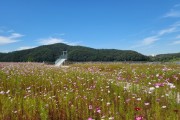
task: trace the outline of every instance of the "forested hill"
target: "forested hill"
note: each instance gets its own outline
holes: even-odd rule
[[[156,57],[151,57],[151,60],[154,61],[168,62],[169,61],[180,61],[180,52],[178,53],[165,54],[161,54],[154,56]]]
[[[70,46],[65,44],[59,43],[56,44],[40,46],[35,48],[24,50],[11,52],[9,53],[0,53],[0,61],[3,62],[24,62],[28,61],[39,62],[44,62],[42,61],[49,62],[54,62],[62,53],[62,51],[68,51],[68,60],[71,61],[145,61],[149,60],[149,57],[143,55],[137,52],[129,50],[125,50],[105,49],[95,49],[87,47],[79,46]]]

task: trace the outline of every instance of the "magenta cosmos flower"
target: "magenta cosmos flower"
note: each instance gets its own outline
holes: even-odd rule
[[[155,83],[155,86],[162,87],[164,86],[164,83]]]
[[[136,115],[135,120],[143,120],[143,117],[141,116],[137,116]]]
[[[89,120],[93,120],[90,116],[88,119]]]

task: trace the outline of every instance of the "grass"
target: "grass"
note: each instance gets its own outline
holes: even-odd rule
[[[111,120],[132,120],[136,119],[143,120],[180,120],[180,65],[170,64],[163,65],[161,64],[154,65],[142,64],[132,64],[110,63],[98,63],[74,64],[67,68],[58,68],[37,63],[0,63],[0,120],[46,120],[50,119],[55,120]]]

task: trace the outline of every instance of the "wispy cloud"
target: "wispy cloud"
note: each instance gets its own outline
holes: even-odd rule
[[[24,36],[24,35],[17,33],[12,33],[8,36],[6,36],[0,35],[0,45],[3,45],[17,42],[20,41],[18,39]]]
[[[173,25],[172,23],[172,27],[180,27],[180,21],[175,22]]]
[[[12,33],[10,37],[9,35],[9,38],[14,39],[23,37],[24,35],[17,33]]]
[[[176,39],[180,39],[180,35],[178,35],[177,34]]]
[[[38,40],[39,44],[44,45],[46,45],[58,43],[64,43],[70,45],[77,45],[80,43],[78,42],[69,42],[62,38],[50,37],[48,38]]]
[[[136,48],[145,46],[147,47],[152,45],[159,40],[163,38],[161,37],[177,32],[179,32],[180,24],[180,22],[177,22],[173,24],[166,28],[160,30],[155,33],[153,33],[155,34],[147,37],[146,37],[140,41],[139,42],[137,45],[132,46],[132,48]],[[179,42],[180,41],[176,41],[172,44],[178,44]],[[175,39],[179,39],[180,37],[180,35],[175,38]]]
[[[65,40],[61,38],[56,38],[51,37],[47,38],[38,40],[39,44],[44,45],[46,45],[58,43],[64,43],[65,41]]]
[[[20,47],[16,50],[24,50],[34,48],[37,46],[23,46],[21,47]]]
[[[149,36],[151,37],[144,38],[142,42],[141,46],[145,46],[150,45],[152,44],[158,40],[160,39],[156,36]]]
[[[180,44],[180,40],[178,39],[180,39],[180,35],[178,35],[174,38],[177,40],[175,40],[171,43],[169,44],[172,45],[179,45]]]
[[[179,7],[180,9],[180,4],[175,4],[177,5],[174,5],[172,9],[163,16],[163,17],[168,18],[175,18],[180,17],[180,11]]]
[[[172,33],[176,31],[177,26],[174,26],[172,27],[160,30],[157,35],[160,36],[167,34]]]
[[[180,40],[175,40],[177,41],[173,41],[171,45],[179,45],[180,44]]]
[[[152,44],[161,39],[161,37],[166,35],[169,34],[176,32],[176,31],[179,26],[178,24],[174,25],[173,25],[168,28],[163,29],[157,32],[155,35],[144,38],[141,42],[139,46],[139,47],[143,46],[147,46]]]
[[[144,47],[148,48],[151,48],[152,47],[152,43],[153,44],[160,39],[158,36],[150,36],[148,37],[147,37],[140,41],[139,42],[138,44],[131,46],[131,48],[138,48],[146,46]]]
[[[175,7],[180,7],[180,4],[176,4],[172,7],[177,8]]]
[[[164,17],[180,17],[180,10],[176,10],[172,9],[172,10],[165,14]]]

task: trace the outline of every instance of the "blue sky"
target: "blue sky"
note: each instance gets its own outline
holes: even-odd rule
[[[95,48],[120,49],[121,50],[134,50],[146,55],[180,52],[180,0],[0,0],[0,52],[8,52],[18,50],[26,49],[39,46],[61,42],[71,45],[80,45]]]

